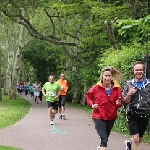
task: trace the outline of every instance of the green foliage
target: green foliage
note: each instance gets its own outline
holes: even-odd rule
[[[99,64],[100,70],[105,66],[112,66],[119,70],[122,74],[123,72],[123,81],[120,83],[124,83],[124,81],[129,80],[131,78],[132,78],[131,70],[132,68],[132,64],[134,61],[143,60],[146,55],[150,52],[150,49],[148,45],[143,45],[139,43],[135,42],[134,42],[130,44],[125,46],[122,46],[118,49],[111,48],[104,53],[103,55],[104,56],[99,58]]]
[[[116,120],[113,128],[115,129],[113,130],[116,130],[122,133],[127,133],[128,132],[128,128],[126,115],[126,111],[123,107],[119,109],[118,112],[118,116],[117,120]]]
[[[122,20],[117,20],[116,25],[117,28],[119,28],[118,33],[119,31],[119,34],[125,38],[127,40],[131,40],[129,41],[133,40],[133,39],[143,43],[144,42],[148,42],[146,41],[150,40],[150,27],[149,29],[150,23],[150,15],[147,16],[143,18],[138,19],[140,20],[134,20],[130,19],[124,20],[120,19]]]
[[[66,55],[69,56],[69,64],[67,68],[69,82],[70,80],[73,88],[74,87],[79,83],[79,89],[77,93],[83,93],[84,86],[88,88],[93,84],[99,79],[97,60],[101,55],[104,51],[106,49],[117,44],[115,35],[112,23],[118,18],[126,19],[130,17],[131,11],[128,10],[128,6],[122,1],[114,1],[104,0],[100,1],[94,0],[50,0],[52,1],[44,0],[37,0],[39,1],[27,0],[23,1],[19,0],[14,4],[14,0],[9,2],[9,6],[2,3],[2,10],[5,14],[11,18],[16,18],[20,22],[24,21],[25,25],[30,33],[34,33],[32,36],[36,35],[37,38],[43,39],[53,43],[63,43],[67,45],[66,42],[73,43],[74,47],[67,46],[67,51],[65,51]],[[64,63],[68,57],[61,53],[62,48],[49,44],[48,49],[44,42],[35,41],[30,43],[26,48],[23,54],[25,61],[29,62],[36,70],[37,75],[40,80],[47,80],[48,74],[52,72],[59,75],[59,71],[64,69]],[[19,13],[21,8],[25,10],[25,18],[21,17]],[[71,90],[75,92],[75,89]],[[51,52],[51,55],[48,53]],[[115,44],[112,42],[116,42]]]
[[[48,76],[51,74],[53,74],[57,76],[64,70],[65,66],[65,61],[67,58],[67,57],[63,52],[62,47],[57,46],[57,47],[52,44],[49,43],[49,42],[38,40],[33,40],[26,46],[24,51],[23,52],[23,56],[24,62],[29,62],[32,67],[36,70],[37,77],[34,81],[38,79],[40,81],[44,83],[48,80]]]

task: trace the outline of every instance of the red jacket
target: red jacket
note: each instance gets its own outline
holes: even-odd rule
[[[102,85],[101,81],[96,84],[92,86],[86,94],[86,101],[89,106],[92,106],[92,104],[98,104],[98,108],[96,110],[92,110],[92,118],[95,119],[112,120],[116,119],[117,117],[117,109],[121,107],[122,104],[118,105],[117,106],[116,102],[120,97],[122,100],[122,94],[120,86],[115,82],[113,80],[113,85],[110,96],[107,96],[106,91],[104,87],[102,87]]]

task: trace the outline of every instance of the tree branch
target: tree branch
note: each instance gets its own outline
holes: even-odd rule
[[[48,12],[47,12],[45,8],[44,10],[46,14],[50,20],[52,24],[53,30],[53,35],[55,35],[56,34],[55,29],[56,29],[55,26],[54,22],[52,18]]]
[[[63,26],[59,15],[58,13],[59,18],[58,16],[58,21],[59,21],[62,32],[63,33],[68,36],[75,39],[79,40],[79,38],[78,37],[71,34],[65,31],[64,32]]]
[[[14,21],[20,24],[21,24],[26,27],[26,28],[31,36],[32,36],[39,39],[48,41],[56,45],[65,45],[72,46],[76,46],[76,45],[75,43],[67,42],[59,40],[53,39],[49,37],[47,37],[38,32],[30,23],[27,19],[24,18],[21,14],[17,15],[14,16],[9,14],[4,10],[2,10],[2,11],[6,16],[10,18]]]

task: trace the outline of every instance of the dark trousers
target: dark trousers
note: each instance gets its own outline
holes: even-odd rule
[[[25,90],[25,96],[28,95],[28,90]]]
[[[40,95],[39,96],[41,102],[42,100],[42,91],[40,91]]]
[[[112,128],[114,124],[115,120],[105,120],[99,119],[94,119],[95,127],[95,128],[97,131],[99,138],[100,136],[101,141],[100,146],[103,147],[107,147],[108,138],[110,134]]]

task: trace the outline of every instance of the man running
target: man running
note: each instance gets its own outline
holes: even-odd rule
[[[58,113],[58,99],[61,92],[61,88],[59,84],[58,83],[54,81],[54,77],[55,76],[51,75],[49,77],[49,82],[47,82],[43,85],[42,92],[43,94],[46,98],[48,109],[48,113],[50,120],[50,125],[53,125],[54,124],[53,119],[55,118],[55,114]]]
[[[57,81],[61,87],[61,92],[59,98],[59,112],[60,114],[59,119],[66,119],[65,115],[64,112],[65,114],[65,109],[66,95],[68,88],[69,88],[67,80],[64,79],[64,75],[62,72],[60,75],[60,79]]]

